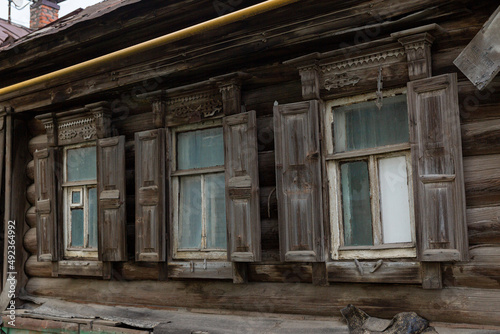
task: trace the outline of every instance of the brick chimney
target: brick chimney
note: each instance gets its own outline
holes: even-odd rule
[[[58,19],[58,14],[60,7],[57,3],[62,1],[60,0],[36,0],[33,5],[30,6],[30,29],[37,29],[42,27]]]

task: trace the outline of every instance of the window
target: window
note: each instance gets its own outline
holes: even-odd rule
[[[201,259],[225,259],[227,246],[226,235],[224,152],[223,130],[222,126],[212,127],[206,127],[220,123],[205,124],[203,128],[190,126],[176,128],[173,132],[174,152],[172,156],[175,160],[172,173],[172,191],[174,198],[174,258]]]
[[[337,100],[328,104],[327,112],[331,127],[328,136],[329,152],[327,162],[330,186],[333,251],[333,258],[347,258],[416,257],[415,247],[412,188],[412,176],[410,152],[407,103],[405,94],[393,92],[383,99],[383,105],[380,109],[366,96],[344,100]]]
[[[98,256],[97,251],[98,216],[97,205],[97,177],[96,148],[95,143],[88,143],[84,145],[65,146],[64,151],[64,181],[62,185],[64,196],[64,209],[65,213],[64,226],[64,233],[65,241],[64,256],[67,258],[75,257],[88,258],[95,258]]]

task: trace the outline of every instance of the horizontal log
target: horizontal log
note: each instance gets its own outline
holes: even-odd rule
[[[104,266],[103,262],[97,261],[90,261],[80,260],[78,261],[59,261],[57,264],[57,271],[58,275],[63,276],[77,276],[102,277],[104,270]]]
[[[41,150],[47,147],[47,136],[45,135],[39,135],[35,137],[34,137],[29,141],[28,145],[28,149],[31,155],[37,150]]]
[[[500,245],[485,245],[483,246],[478,246],[470,248],[469,253],[471,261],[482,263],[493,263],[497,264],[500,263]]]
[[[194,262],[168,262],[168,278],[191,278],[214,279],[232,279],[232,264],[229,262],[207,262],[206,264],[203,262],[198,261]]]
[[[460,116],[462,122],[467,123],[500,118],[500,110],[498,101],[500,101],[500,78],[496,77],[483,91],[479,91],[469,80],[460,81],[458,85],[459,93]],[[476,34],[477,30],[472,33]]]
[[[450,287],[466,287],[486,289],[500,289],[500,263],[482,262],[473,261],[475,262],[448,264],[444,264],[442,269],[443,281],[443,285]]]
[[[462,125],[462,143],[463,153],[465,156],[494,154],[500,153],[500,119],[495,119],[491,120],[488,120],[466,124]],[[500,108],[499,104],[496,108]]]
[[[495,154],[493,155],[473,156],[464,158],[464,175],[467,207],[491,206],[500,203],[500,167],[500,154]]]
[[[130,261],[126,262],[119,262],[114,264],[114,274],[116,278],[123,280],[158,280],[160,271],[159,270],[159,263],[147,262],[141,262]]]
[[[467,217],[469,244],[473,245],[480,244],[487,244],[500,243],[500,206],[493,206],[491,207],[485,207],[468,209],[466,213]]]
[[[420,262],[393,262],[385,261],[381,262],[375,261],[366,261],[358,262],[361,269],[359,269],[357,264],[353,261],[347,262],[336,262],[328,263],[327,266],[329,281],[334,282],[347,282],[370,283],[393,283],[418,284],[422,284]]]
[[[25,233],[23,243],[25,249],[31,254],[37,254],[37,242],[36,227],[32,228],[31,228]]]
[[[311,265],[299,264],[280,264],[270,265],[260,264],[250,264],[249,269],[249,280],[257,282],[269,282],[292,283],[312,283],[312,274]]]
[[[25,218],[26,222],[31,228],[36,227],[36,207],[34,206],[32,206],[27,210]]]
[[[151,105],[146,105],[142,113],[133,115],[129,115],[129,111],[125,111],[127,112],[119,118],[119,120],[114,123],[116,128],[120,134],[126,136],[127,141],[133,141],[135,133],[155,128],[153,120],[153,114]]]
[[[454,322],[489,325],[500,325],[500,289],[447,288],[439,290],[424,290],[415,285],[346,284],[340,283],[324,287],[315,286],[311,284],[277,283],[253,283],[240,285],[222,281],[170,281],[166,282],[150,281],[114,281],[83,279],[31,278],[26,287],[26,292],[34,296],[60,298],[68,301],[85,302],[95,302],[97,297],[100,303],[108,304],[167,307],[210,308],[240,311],[285,313],[324,316],[339,315],[339,309],[351,303],[359,307],[374,317],[392,318],[398,312],[413,311],[432,321]]]
[[[27,164],[26,169],[26,174],[29,180],[33,181],[34,179],[34,160],[32,160]]]
[[[27,188],[26,193],[26,198],[31,205],[34,206],[35,204],[36,197],[35,184],[32,184]]]
[[[27,260],[25,264],[25,271],[28,276],[33,277],[51,277],[52,275],[52,263],[50,262],[38,262],[37,260],[37,256],[35,255],[31,255]]]

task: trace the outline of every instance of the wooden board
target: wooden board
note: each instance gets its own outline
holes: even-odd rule
[[[500,29],[500,8],[499,6],[483,27],[469,44],[455,60],[454,63],[469,79],[477,88],[481,90],[486,87],[489,83],[497,74],[500,70],[500,36],[498,32]]]
[[[146,305],[154,307],[172,307],[205,308],[208,304],[212,308],[236,311],[249,311],[298,314],[322,316],[339,316],[339,309],[350,303],[354,304],[373,316],[389,318],[402,311],[417,311],[422,316],[432,321],[463,322],[487,325],[500,325],[500,289],[447,288],[440,290],[422,290],[420,286],[409,285],[335,284],[328,287],[320,287],[309,284],[285,283],[252,283],[241,285],[230,282],[201,281],[171,281],[167,282],[139,281],[134,282],[40,278],[32,278],[26,288],[27,293],[37,296],[58,297],[68,301],[91,302],[98,300],[104,303],[123,305]],[[98,291],[97,295],[88,291]]]

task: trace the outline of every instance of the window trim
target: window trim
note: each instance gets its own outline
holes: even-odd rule
[[[63,181],[61,185],[62,189],[63,197],[62,201],[63,205],[63,217],[62,222],[63,240],[63,260],[97,260],[99,255],[99,245],[95,248],[86,248],[72,247],[70,246],[71,238],[71,208],[76,207],[83,207],[84,213],[84,234],[89,234],[88,233],[88,221],[86,224],[85,222],[88,218],[88,203],[86,208],[84,202],[89,202],[89,190],[95,188],[97,194],[97,164],[96,167],[96,179],[70,182],[66,181],[68,173],[67,166],[67,152],[71,149],[89,147],[96,147],[96,161],[97,159],[97,141],[90,141],[81,143],[62,146],[63,150]],[[72,193],[74,189],[80,189],[81,193],[80,204],[75,206],[72,202]],[[96,228],[100,228],[98,222]],[[84,235],[84,243],[87,236]]]
[[[170,150],[169,154],[170,174],[169,178],[170,184],[171,212],[172,222],[171,251],[171,256],[174,261],[191,260],[227,260],[227,248],[220,250],[203,249],[199,250],[179,250],[179,200],[180,202],[179,181],[180,177],[192,175],[203,175],[219,173],[224,173],[225,169],[225,165],[215,166],[185,170],[177,170],[177,134],[183,132],[222,127],[223,124],[222,119],[215,119],[193,124],[182,125],[170,128]],[[224,224],[227,224],[224,219]]]
[[[410,143],[404,143],[350,151],[346,152],[334,153],[332,123],[333,125],[333,114],[332,110],[334,107],[369,101],[376,99],[375,92],[327,101],[325,109],[325,121],[326,152],[325,156],[326,164],[326,173],[328,180],[329,206],[331,233],[331,260],[338,260],[396,258],[410,258],[415,259],[417,255],[416,246],[416,228],[414,211],[413,184]],[[368,165],[370,184],[370,202],[372,217],[373,236],[375,244],[371,246],[343,246],[343,213],[340,180],[340,162],[359,161],[361,160],[368,161]],[[385,157],[405,156],[408,186],[410,225],[412,242],[382,244],[382,226],[381,222],[378,160]],[[406,94],[406,88],[398,88],[385,91],[384,98],[402,94]]]

